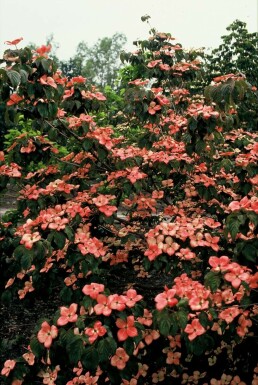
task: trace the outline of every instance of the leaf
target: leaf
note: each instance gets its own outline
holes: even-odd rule
[[[256,263],[258,255],[258,249],[254,246],[251,244],[246,244],[242,250],[242,253],[245,258],[249,261],[255,263]]]
[[[97,367],[99,363],[99,357],[97,349],[96,350],[95,346],[90,346],[85,348],[83,354],[81,358],[81,363],[82,361],[83,367],[87,370],[95,370]]]
[[[10,290],[6,290],[2,293],[1,298],[1,302],[3,305],[8,306],[11,302],[11,301],[13,298],[13,296]]]
[[[60,297],[62,301],[63,301],[67,304],[69,304],[70,303],[72,298],[72,294],[73,294],[71,289],[67,286],[63,288],[60,292]]]
[[[203,141],[199,140],[199,142],[198,140],[195,146],[195,150],[197,154],[201,154],[205,149],[206,147],[206,143]]]
[[[1,68],[0,69],[0,76],[1,80],[6,81],[8,79],[7,75],[7,71],[5,69]]]
[[[94,301],[91,297],[86,295],[85,297],[84,295],[83,301],[82,303],[85,309],[91,308],[93,305],[93,301]]]
[[[66,237],[64,233],[62,232],[55,231],[54,234],[54,241],[56,245],[60,250],[64,248],[66,241]]]
[[[204,283],[205,287],[210,288],[212,292],[215,292],[219,287],[221,282],[221,278],[218,272],[210,271],[205,275],[204,279]]]
[[[124,342],[123,346],[128,355],[131,356],[133,354],[134,348],[134,343],[132,339],[128,339]]]
[[[141,19],[142,22],[148,21],[151,17],[150,16],[146,14],[147,15],[142,16]]]
[[[188,321],[188,315],[186,311],[181,310],[177,312],[177,314],[178,324],[180,328],[185,329],[186,326]]]
[[[70,226],[66,226],[64,230],[65,234],[66,234],[69,241],[73,241],[74,239],[74,233],[71,227]]]
[[[67,352],[69,356],[70,362],[74,364],[78,363],[78,362],[81,358],[82,355],[84,351],[84,347],[83,342],[80,337],[71,343],[67,345]]]
[[[8,70],[10,71],[7,71],[7,75],[14,89],[16,89],[20,83],[21,79],[21,78],[20,74],[16,71],[12,70]]]
[[[160,320],[159,325],[159,330],[162,335],[167,336],[170,334],[170,328],[172,323],[170,318],[167,315],[165,318],[165,316]]]
[[[47,104],[42,103],[38,103],[37,105],[37,109],[39,113],[42,118],[48,118],[48,108]]]
[[[24,247],[26,246],[20,245],[14,250],[13,256],[14,254],[15,259],[20,260],[25,252],[27,251],[25,250],[29,250]]]
[[[193,132],[193,133],[196,131],[197,127],[197,120],[193,118],[191,118],[190,120],[189,118],[188,127],[189,131]],[[191,139],[191,136],[190,137]]]
[[[19,73],[20,73],[21,81],[22,84],[26,84],[28,80],[28,74],[25,70],[21,69]]]
[[[27,252],[22,256],[21,261],[21,266],[24,270],[28,270],[31,267],[33,259],[33,254],[29,249],[28,252]]]
[[[89,151],[92,147],[93,143],[92,140],[91,140],[87,138],[87,139],[84,140],[82,144],[82,146],[85,151]]]
[[[14,258],[18,260],[19,260],[21,266],[24,270],[28,270],[31,266],[34,255],[34,251],[30,250],[26,248],[22,245],[19,245],[14,251]]]
[[[48,73],[49,67],[50,69],[50,63],[51,65],[50,61],[44,58],[40,60],[40,62],[44,70],[44,71]]]
[[[108,337],[99,341],[97,348],[100,362],[107,361],[110,357],[110,356],[114,355],[115,351],[116,351],[117,345],[115,341],[112,337]]]
[[[205,334],[195,338],[193,341],[188,344],[188,347],[191,353],[198,356],[202,355],[205,351],[211,350],[214,345],[214,341],[213,338],[206,334]]]
[[[236,237],[239,232],[240,227],[245,221],[245,217],[238,212],[236,213],[234,212],[227,217],[226,221],[226,225],[225,230],[228,234],[228,231],[234,241]]]
[[[44,352],[44,348],[42,344],[40,343],[36,337],[35,337],[30,340],[30,347],[33,353],[37,358],[41,358]]]
[[[48,113],[49,111],[48,117],[51,118],[55,118],[57,114],[58,108],[56,103],[49,103],[48,106]]]
[[[200,322],[203,327],[207,327],[209,323],[208,317],[206,313],[205,312],[201,312],[198,316]]]
[[[108,155],[108,151],[104,148],[98,148],[98,156],[101,161],[105,160],[106,159]]]
[[[46,247],[43,243],[42,241],[39,241],[35,243],[33,248],[35,255],[35,257],[39,257],[37,258],[42,259],[46,256],[47,251]]]

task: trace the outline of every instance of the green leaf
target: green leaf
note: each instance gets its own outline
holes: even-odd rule
[[[133,354],[134,348],[134,343],[132,339],[128,339],[124,342],[123,346],[128,355],[131,356]]]
[[[209,323],[208,317],[206,313],[205,312],[201,312],[198,316],[200,322],[203,327],[207,327]]]
[[[219,288],[221,281],[220,273],[212,271],[210,271],[205,275],[204,280],[205,287],[210,288],[212,292],[214,292]]]
[[[15,259],[20,260],[24,254],[25,252],[26,254],[26,250],[29,250],[24,247],[26,246],[20,245],[14,250],[13,256],[14,254]]]
[[[57,114],[58,108],[56,103],[49,103],[48,106],[48,112],[49,112],[48,116],[51,120],[51,118],[55,118]]]
[[[108,337],[99,341],[97,348],[99,356],[99,360],[100,362],[107,361],[110,357],[110,356],[114,355],[115,351],[116,351],[117,345],[115,341],[112,337]]]
[[[47,248],[46,247],[42,241],[39,241],[35,243],[33,247],[34,253],[35,253],[35,257],[38,257],[38,259],[42,259],[46,256],[47,252]]]
[[[78,362],[81,358],[82,355],[84,351],[84,348],[83,341],[79,338],[68,344],[67,347],[67,352],[69,356],[70,362],[74,364],[78,363]]]
[[[83,367],[87,370],[95,370],[97,367],[99,363],[99,355],[97,349],[94,347],[96,346],[90,346],[85,348],[83,354],[81,358],[81,363],[82,361]]]
[[[20,74],[16,71],[12,70],[8,70],[10,71],[7,71],[7,75],[14,89],[16,89],[20,83],[21,79],[21,78]]]
[[[105,148],[98,148],[98,156],[101,161],[105,160],[107,158],[108,152]]]
[[[89,151],[92,147],[93,143],[92,140],[91,140],[87,138],[87,139],[84,140],[82,144],[82,146],[85,151]]]
[[[211,350],[214,345],[214,341],[213,338],[206,334],[203,334],[203,335],[196,337],[192,342],[188,344],[188,347],[191,353],[198,356],[202,355],[205,351]]]
[[[258,249],[254,246],[251,244],[246,244],[242,250],[242,253],[245,258],[249,261],[255,263],[256,263],[258,255]]]
[[[20,72],[21,82],[22,84],[26,84],[28,80],[28,74],[25,70],[21,69]]]
[[[73,241],[74,239],[74,233],[71,227],[70,226],[66,226],[64,230],[65,234],[66,234],[69,241]]]
[[[30,340],[30,347],[33,353],[37,358],[41,358],[44,352],[44,348],[42,344],[40,343],[36,337],[35,337]]]
[[[50,63],[51,65],[50,61],[44,58],[40,60],[40,62],[45,72],[46,70],[47,74],[50,67]]]
[[[10,290],[6,290],[2,293],[1,298],[1,302],[3,305],[8,306],[13,298],[12,292]]]
[[[191,118],[190,120],[189,118],[188,127],[191,132],[195,132],[197,127],[197,120],[193,118]]]
[[[21,266],[24,270],[28,270],[31,267],[33,259],[33,253],[29,250],[24,254],[23,255],[21,259]]]
[[[67,287],[67,286],[63,288],[60,292],[60,296],[61,300],[65,302],[67,304],[69,304],[71,301],[73,292],[72,291],[69,287]]]
[[[243,215],[240,215],[240,213],[233,213],[229,215],[226,221],[226,226],[225,231],[230,233],[231,236],[234,241],[236,237],[239,232],[240,227],[245,221],[245,219]]]
[[[206,147],[206,143],[203,141],[199,140],[199,142],[198,140],[195,146],[195,150],[197,154],[201,154],[205,149]]]
[[[159,329],[161,334],[165,336],[168,336],[170,333],[170,328],[172,323],[170,318],[167,316],[165,316],[160,320],[159,325]]]
[[[47,104],[43,103],[38,103],[37,105],[37,109],[39,113],[42,118],[48,118],[48,108]]]
[[[54,234],[54,241],[56,245],[60,250],[64,248],[66,241],[66,237],[64,233],[62,232],[55,231]]]
[[[7,71],[5,69],[1,68],[0,69],[0,76],[3,81],[6,81],[8,79],[7,75]]]
[[[94,301],[91,297],[87,296],[86,295],[83,299],[83,302],[82,303],[85,309],[91,308],[93,305],[93,301]]]
[[[188,320],[188,315],[186,311],[181,310],[177,312],[177,316],[178,322],[179,327],[183,329],[186,327]]]

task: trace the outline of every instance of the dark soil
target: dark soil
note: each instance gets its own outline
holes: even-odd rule
[[[53,315],[53,314],[57,309],[60,304],[56,298],[48,298],[48,300],[38,299],[33,298],[33,302],[27,299],[23,300],[13,300],[8,307],[3,305],[0,306],[0,312],[1,316],[0,323],[0,367],[2,367],[3,362],[7,359],[12,359],[17,357],[26,352],[26,348],[28,347],[30,338],[33,334],[38,320],[41,318],[47,318]]]

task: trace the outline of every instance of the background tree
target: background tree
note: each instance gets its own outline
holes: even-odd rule
[[[106,37],[99,39],[91,48],[83,41],[79,43],[75,55],[68,60],[60,63],[60,67],[64,74],[70,76],[76,76],[81,75],[85,77],[95,84],[103,88],[107,85],[114,87],[118,71],[121,66],[121,63],[119,59],[120,53],[127,40],[124,34],[120,33],[116,33],[111,37]]]
[[[240,127],[244,125],[248,130],[257,130],[258,122],[258,105],[256,89],[258,85],[258,53],[257,49],[258,45],[258,36],[257,32],[251,33],[247,31],[246,23],[239,20],[236,20],[226,28],[229,33],[221,37],[222,41],[218,48],[212,50],[210,54],[206,55],[206,65],[204,77],[206,80],[206,84],[208,84],[216,77],[226,74],[234,73],[235,75],[241,74],[245,76],[247,80],[253,87],[250,91],[246,93],[239,107],[238,114]]]

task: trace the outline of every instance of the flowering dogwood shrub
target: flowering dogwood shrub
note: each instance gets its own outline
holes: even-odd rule
[[[158,383],[171,384],[257,384],[257,357],[256,359],[258,308],[257,235],[258,215],[257,180],[258,135],[237,127],[237,110],[243,92],[251,86],[241,77],[232,75],[219,79],[207,92],[207,96],[194,92],[191,86],[201,70],[201,64],[195,52],[185,52],[170,35],[152,30],[150,38],[137,43],[137,52],[122,55],[134,68],[138,78],[130,79],[125,95],[124,118],[128,126],[141,127],[141,134],[129,145],[126,136],[118,136],[118,127],[102,127],[97,115],[104,103],[108,107],[107,98],[82,77],[64,78],[48,54],[50,47],[43,46],[32,52],[27,48],[6,50],[0,77],[1,93],[7,124],[18,129],[21,118],[26,129],[0,155],[1,187],[14,181],[20,188],[16,210],[6,213],[0,223],[2,300],[6,303],[16,296],[22,301],[42,295],[49,296],[58,287],[61,305],[49,319],[39,320],[22,357],[11,357],[4,364],[1,372],[4,383],[13,385],[39,383],[52,385],[99,384],[135,385]],[[215,100],[226,88],[230,94],[231,108]]]

